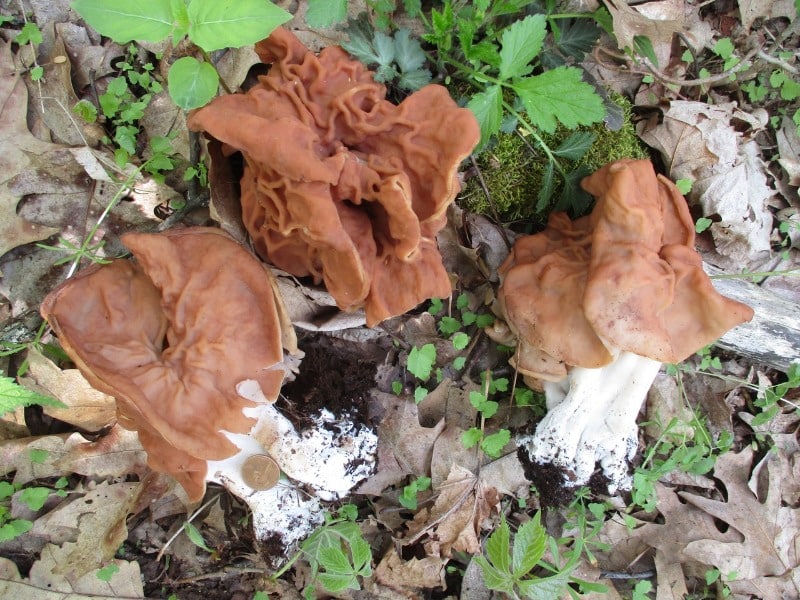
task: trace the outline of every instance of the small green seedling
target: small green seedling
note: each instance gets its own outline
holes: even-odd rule
[[[175,103],[185,111],[205,105],[216,95],[220,82],[219,75],[206,53],[225,48],[238,48],[264,39],[277,27],[291,18],[290,14],[267,0],[238,0],[234,2],[217,2],[213,0],[74,0],[72,6],[95,30],[119,43],[134,41],[160,42],[169,38],[175,46],[185,37],[200,48],[204,55],[204,62],[190,56],[178,59],[171,67],[168,76],[169,93]]]
[[[5,377],[0,374],[0,415],[28,406],[37,405],[48,406],[62,408],[68,408],[63,403],[53,398],[38,393],[23,387],[18,384],[11,377]]]
[[[418,506],[418,493],[430,489],[431,483],[431,478],[423,476],[415,479],[408,485],[404,487],[402,492],[398,499],[399,503],[406,508],[410,510],[416,510]]]

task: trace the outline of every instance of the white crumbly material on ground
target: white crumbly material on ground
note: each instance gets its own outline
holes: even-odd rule
[[[549,411],[537,427],[535,434],[521,440],[532,461],[539,464],[553,464],[565,473],[565,485],[580,486],[588,482],[598,462],[613,494],[618,489],[630,489],[629,462],[635,454],[638,443],[638,430],[636,421],[639,410],[653,381],[661,366],[660,362],[628,352],[621,352],[611,364],[595,369],[573,367],[566,378],[558,382],[547,382],[544,386]]]
[[[207,480],[220,483],[247,503],[253,513],[254,530],[258,539],[265,540],[280,535],[287,549],[295,542],[306,537],[323,521],[320,500],[338,500],[373,472],[376,464],[377,434],[369,428],[355,423],[348,415],[336,416],[324,409],[312,417],[313,425],[298,433],[291,422],[263,396],[257,382],[248,380],[239,384],[237,390],[240,395],[258,403],[256,407],[245,409],[245,414],[258,420],[249,435],[223,432],[242,451],[224,461],[209,461]],[[247,458],[258,454],[267,454],[273,458],[286,476],[272,489],[259,491],[247,486],[242,477],[242,468]]]

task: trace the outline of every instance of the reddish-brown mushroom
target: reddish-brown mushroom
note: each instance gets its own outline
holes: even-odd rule
[[[49,293],[40,310],[56,332],[64,348],[94,387],[116,397],[120,424],[138,432],[152,468],[174,475],[194,501],[203,496],[208,461],[228,458],[241,450],[228,438],[229,433],[247,434],[257,421],[244,413],[258,404],[238,394],[237,387],[244,382],[257,382],[263,397],[274,401],[284,380],[283,349],[296,350],[294,336],[273,290],[271,275],[255,257],[219,229],[193,228],[154,234],[125,234],[122,239],[138,261],[119,260],[87,269]]]
[[[539,464],[551,463],[567,472],[570,485],[586,484],[599,461],[611,487],[628,486],[628,461],[636,447],[636,418],[640,406],[662,362],[677,363],[753,315],[751,308],[717,293],[702,268],[702,260],[694,248],[695,230],[684,199],[670,180],[656,175],[649,161],[620,160],[602,168],[581,183],[598,201],[591,215],[572,222],[565,214],[553,214],[545,232],[519,239],[501,269],[502,283],[498,297],[507,322],[518,339],[517,366],[524,375],[543,380],[549,411],[526,446],[530,459]]]
[[[261,257],[297,276],[310,276],[323,281],[341,309],[350,310],[364,306],[368,325],[405,312],[427,298],[449,296],[451,286],[434,238],[445,222],[445,211],[459,190],[457,167],[479,141],[480,131],[471,111],[457,107],[443,86],[429,85],[395,105],[385,99],[386,90],[362,64],[349,58],[341,48],[331,46],[314,56],[291,32],[280,28],[255,47],[263,61],[273,66],[247,94],[222,96],[190,115],[189,128],[205,131],[244,155],[246,164],[241,184],[243,220]]]

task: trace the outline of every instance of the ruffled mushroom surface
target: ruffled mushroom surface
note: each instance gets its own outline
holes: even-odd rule
[[[502,284],[497,296],[506,320],[519,344],[514,360],[521,374],[543,381],[549,411],[524,448],[533,464],[555,464],[571,486],[584,485],[599,464],[612,489],[629,487],[628,463],[637,448],[636,419],[640,406],[662,362],[677,363],[754,315],[751,308],[717,293],[702,268],[702,260],[694,248],[695,229],[684,198],[668,179],[656,175],[650,161],[621,160],[607,165],[583,180],[582,186],[598,200],[591,215],[572,221],[563,213],[552,214],[546,231],[518,239],[501,269]]]
[[[451,286],[434,238],[445,222],[445,211],[459,190],[457,167],[479,141],[480,131],[471,111],[457,107],[444,87],[429,84],[396,106],[386,99],[386,90],[361,63],[353,60],[339,47],[326,47],[318,56],[308,51],[291,32],[281,28],[255,46],[261,60],[273,66],[247,94],[221,96],[189,116],[189,128],[204,131],[243,154],[246,162],[241,183],[243,219],[259,255],[285,271],[323,281],[341,309],[351,310],[364,306],[368,325],[405,312],[427,298],[449,296]]]
[[[241,382],[256,382],[265,400],[276,399],[285,375],[283,349],[296,350],[294,335],[273,292],[271,275],[255,257],[219,229],[193,228],[156,234],[126,234],[121,239],[138,261],[119,260],[87,269],[49,293],[40,310],[56,332],[63,347],[94,387],[116,397],[120,424],[138,432],[152,468],[175,476],[193,501],[203,497],[208,460],[223,460],[241,451],[225,433],[247,434],[257,422],[245,413],[258,405],[236,392]]]

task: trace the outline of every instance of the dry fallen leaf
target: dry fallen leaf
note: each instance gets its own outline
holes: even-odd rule
[[[749,123],[752,128],[760,126],[755,119],[731,103],[712,106],[702,102],[672,101],[660,124],[642,121],[636,129],[643,141],[660,152],[673,180],[687,179],[693,182],[692,190],[688,195],[688,200],[701,204],[703,216],[719,215],[719,221],[712,224],[710,230],[713,236],[717,252],[740,265],[758,253],[769,250],[773,217],[767,206],[767,200],[775,193],[767,184],[764,162],[760,159],[758,142],[746,138],[734,129],[734,120]]]
[[[620,48],[635,48],[634,37],[645,37],[649,39],[657,56],[660,65],[665,65],[669,56],[669,52],[673,34],[684,29],[683,18],[682,1],[666,0],[643,3],[634,8],[623,0],[609,0],[606,5],[613,19],[613,31]]]
[[[433,492],[437,495],[434,507],[421,509],[409,525],[409,537],[403,540],[403,545],[412,545],[423,540],[427,556],[448,558],[455,552],[477,553],[481,552],[480,535],[483,521],[488,517],[499,503],[500,497],[496,489],[492,487],[487,487],[467,468],[454,464],[447,479]]]
[[[30,155],[42,154],[61,147],[43,142],[34,137],[27,128],[26,122],[28,93],[25,85],[17,70],[11,51],[11,43],[0,42],[0,69],[3,75],[0,79],[0,137],[0,257],[13,248],[32,242],[43,240],[57,232],[57,230],[33,224],[18,217],[17,208],[20,198],[9,191],[9,181],[17,174],[27,169],[30,163]]]
[[[445,588],[445,566],[447,561],[439,557],[412,558],[407,560],[400,557],[393,546],[386,554],[375,569],[375,578],[382,584],[396,590]]]
[[[114,398],[92,388],[77,368],[63,370],[35,349],[31,349],[28,353],[29,369],[25,377],[20,380],[22,384],[31,389],[60,400],[67,408],[44,407],[44,412],[48,415],[90,432],[99,431],[116,422],[116,403]]]
[[[771,19],[781,17],[787,17],[791,23],[796,17],[796,3],[792,0],[738,0],[739,9],[742,26],[745,32],[749,31],[754,21],[759,18]]]
[[[747,487],[754,453],[749,447],[738,454],[728,453],[720,457],[715,468],[715,477],[723,482],[728,500],[716,500],[684,492],[680,494],[683,499],[739,532],[744,538],[736,542],[720,539],[720,534],[690,542],[683,551],[684,556],[716,567],[724,574],[735,573],[734,581],[727,582],[735,594],[753,594],[765,598],[788,598],[800,596],[800,510],[782,503],[783,489],[787,484],[778,460],[763,467],[769,469],[767,488],[763,498],[758,497]]]

